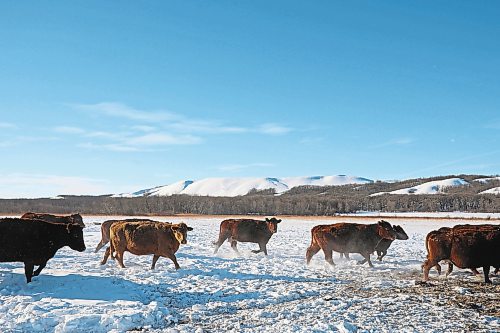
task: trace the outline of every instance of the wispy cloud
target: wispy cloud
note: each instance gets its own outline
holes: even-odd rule
[[[499,119],[495,119],[484,125],[485,128],[492,129],[500,129],[500,121]]]
[[[174,145],[197,144],[202,141],[201,138],[191,135],[183,135],[177,136],[168,134],[158,133],[152,133],[127,139],[125,142],[130,145],[135,146],[140,146],[163,145]]]
[[[415,142],[416,140],[412,138],[409,138],[405,137],[403,138],[398,138],[390,140],[389,141],[374,145],[371,146],[371,148],[382,148],[392,146],[403,146],[411,144]]]
[[[0,128],[3,129],[16,129],[18,128],[15,124],[3,122],[0,122]]]
[[[54,128],[54,131],[58,133],[69,134],[80,134],[85,133],[85,130],[82,129],[77,127],[69,126],[58,126]]]
[[[103,103],[89,104],[71,104],[69,105],[77,109],[115,117],[126,118],[131,120],[149,122],[157,122],[173,120],[177,119],[178,116],[170,112],[164,111],[147,111],[139,110],[121,103],[111,102],[101,102]]]
[[[475,160],[489,156],[499,154],[500,150],[496,150],[484,153],[465,156],[461,158],[444,162],[426,167],[421,169],[412,171],[408,173],[398,176],[399,179],[407,178],[412,176],[424,174],[424,173],[436,170],[442,170],[443,168],[456,166],[460,164],[462,171],[465,167],[462,167],[463,162],[473,160]],[[480,168],[487,167],[487,164],[475,163],[478,167],[480,164]]]
[[[274,166],[274,164],[266,163],[252,163],[248,164],[234,164],[218,166],[217,169],[220,171],[229,171],[233,172],[238,171],[245,169],[253,168],[272,167]]]
[[[109,184],[106,180],[81,177],[36,174],[14,173],[9,174],[0,174],[0,198],[19,198],[52,197],[61,194],[73,195],[100,194],[105,194],[110,193],[107,188]]]
[[[265,134],[276,135],[281,135],[286,134],[292,131],[292,128],[287,127],[272,123],[266,123],[259,126],[258,131]]]
[[[89,149],[101,149],[126,152],[137,151],[152,151],[166,146],[177,145],[193,145],[203,143],[206,135],[241,134],[261,133],[268,135],[283,135],[291,132],[292,128],[272,123],[266,123],[252,127],[245,127],[226,124],[217,120],[191,119],[182,115],[163,110],[155,111],[147,111],[134,108],[121,103],[111,102],[104,102],[92,104],[69,104],[72,108],[96,115],[120,118],[124,120],[116,126],[120,131],[84,129],[78,126],[62,125],[54,128],[54,132],[79,136],[86,140],[77,146]]]

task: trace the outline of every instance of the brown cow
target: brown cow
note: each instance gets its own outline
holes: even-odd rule
[[[375,251],[376,246],[384,239],[393,240],[396,238],[396,233],[392,227],[388,222],[382,220],[375,224],[340,223],[329,225],[319,225],[312,228],[311,233],[312,238],[311,243],[306,253],[306,260],[308,265],[313,256],[322,248],[325,255],[325,260],[333,266],[332,251],[343,253],[360,253],[365,259],[357,263],[359,264],[369,263],[370,267],[373,267],[370,258],[370,254]]]
[[[426,238],[426,243],[428,254],[423,266],[424,274],[424,281],[428,281],[429,270],[434,266],[438,267],[438,271],[440,271],[438,263],[441,260],[447,260],[452,263],[449,266],[447,275],[452,271],[453,265],[463,268],[469,268],[474,270],[479,267],[483,267],[483,272],[486,283],[491,283],[489,276],[490,266],[497,268],[496,273],[500,265],[500,226],[494,225],[458,225],[448,230],[443,228],[437,231],[431,231]]]
[[[237,246],[237,242],[244,242],[259,243],[259,250],[252,250],[253,253],[265,252],[263,253],[268,256],[267,249],[267,244],[273,234],[277,232],[277,224],[283,220],[274,218],[266,218],[264,221],[251,219],[228,219],[221,222],[220,227],[219,239],[214,243],[215,247],[214,255],[226,239],[231,243],[231,247],[238,253]]]
[[[109,242],[110,238],[110,230],[111,226],[115,223],[122,222],[138,222],[142,221],[147,222],[157,222],[149,219],[142,219],[134,218],[132,219],[114,220],[110,220],[104,221],[101,225],[101,241],[98,243],[94,252],[98,252],[101,248]]]
[[[386,239],[382,239],[377,245],[375,249],[377,253],[377,260],[382,261],[382,258],[387,254],[387,250],[390,246],[392,244],[393,240]],[[393,225],[393,228],[396,233],[396,239],[399,240],[407,240],[408,236],[402,227],[398,225]],[[348,258],[349,260],[349,253],[341,253],[339,257],[341,259],[343,254],[347,260]]]
[[[194,229],[189,227],[184,223],[176,224],[172,224],[153,222],[123,222],[113,224],[110,229],[110,245],[106,250],[104,257],[101,264],[105,264],[109,256],[116,252],[116,258],[120,267],[124,268],[123,259],[123,255],[125,251],[129,252],[136,255],[141,255],[154,254],[151,269],[154,269],[156,263],[160,256],[168,258],[172,260],[176,269],[180,269],[175,254],[181,244],[187,244],[187,232]]]
[[[75,224],[80,226],[85,227],[81,214],[74,214],[66,216],[62,215],[54,215],[50,214],[40,213],[27,212],[21,216],[21,219],[33,220],[35,219],[53,223],[70,224]]]

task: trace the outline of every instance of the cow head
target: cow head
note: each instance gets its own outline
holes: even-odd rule
[[[381,238],[391,240],[395,240],[396,238],[396,233],[393,227],[386,221],[382,220],[378,222],[377,226],[377,230],[378,234]]]
[[[277,224],[281,222],[281,219],[277,219],[273,217],[274,218],[266,218],[265,220],[268,228],[271,233],[273,234],[277,232]]]
[[[69,240],[67,245],[72,249],[81,252],[85,251],[86,247],[84,242],[83,231],[83,227],[79,225],[73,224],[68,224],[67,229],[69,235]]]
[[[409,238],[408,236],[401,226],[397,225],[393,225],[393,228],[396,233],[396,239],[401,240],[407,240]]]
[[[84,223],[81,215],[77,213],[78,214],[73,214],[69,216],[70,223],[78,225],[82,227],[85,227],[85,225]]]
[[[187,242],[187,233],[188,231],[192,231],[193,229],[192,227],[188,227],[185,223],[178,223],[180,224],[172,225],[171,228],[177,241],[181,244],[186,244]]]

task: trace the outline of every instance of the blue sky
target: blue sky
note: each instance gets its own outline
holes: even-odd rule
[[[190,179],[212,177],[295,176],[349,174],[375,179],[399,179],[465,173],[498,174],[500,169],[500,5],[497,1],[466,2],[448,1],[355,1],[139,1],[13,1],[0,4],[0,197],[32,197],[65,194],[98,194],[123,192]]]

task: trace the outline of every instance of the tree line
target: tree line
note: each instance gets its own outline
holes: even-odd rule
[[[0,213],[19,214],[30,211],[66,214],[76,212],[85,214],[120,215],[164,215],[187,214],[242,215],[287,215],[332,216],[338,214],[362,211],[401,212],[451,212],[455,211],[492,213],[500,211],[500,196],[492,194],[477,194],[489,188],[500,186],[500,180],[493,180],[486,183],[472,181],[481,176],[461,175],[457,176],[468,181],[470,185],[447,188],[443,194],[425,195],[395,195],[389,194],[370,196],[375,193],[386,192],[417,185],[428,181],[444,179],[453,176],[416,179],[399,182],[376,182],[362,185],[354,184],[341,186],[319,187],[306,186],[295,188],[278,196],[272,190],[252,191],[245,196],[231,197],[220,197],[177,195],[162,197],[155,196],[130,198],[117,198],[109,196],[64,196],[64,199],[0,199]]]

